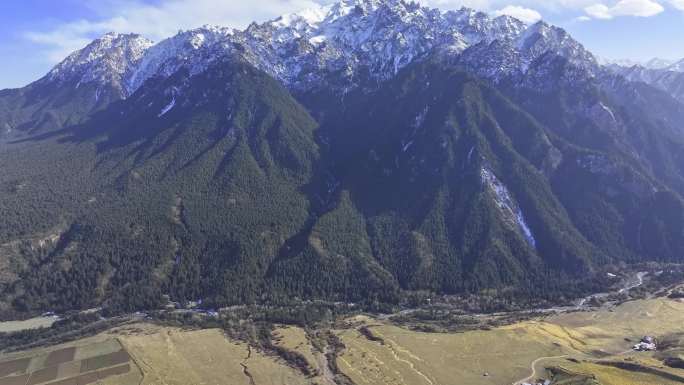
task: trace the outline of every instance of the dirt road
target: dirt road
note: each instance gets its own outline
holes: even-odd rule
[[[568,357],[568,355],[559,355],[561,356],[541,357],[537,359],[531,363],[531,368],[532,374],[529,376],[513,383],[513,385],[521,385],[526,383],[530,383],[536,379],[538,374],[537,371],[537,366],[543,361],[547,360],[558,359]]]

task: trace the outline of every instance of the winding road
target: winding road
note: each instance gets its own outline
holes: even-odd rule
[[[564,358],[568,357],[568,355],[561,355],[559,356],[541,357],[535,360],[531,364],[531,368],[532,374],[529,376],[513,383],[513,385],[521,385],[525,383],[531,383],[531,381],[534,381],[537,376],[537,365],[541,362],[547,360],[557,359]]]
[[[541,357],[532,362],[531,367],[532,374],[529,376],[513,383],[513,385],[521,385],[525,383],[530,383],[536,379],[538,375],[537,370],[537,366],[543,361],[568,357],[568,355],[560,355],[562,356],[545,357]],[[648,273],[646,272],[638,272],[633,279],[627,281],[622,289],[619,290],[618,293],[624,293],[643,285],[644,279]],[[582,299],[574,309],[578,310],[582,309],[588,301],[590,299],[594,297],[604,297],[610,295],[607,293],[600,294],[596,294]],[[632,351],[631,349],[619,354],[620,355],[626,354]],[[565,308],[556,308],[554,309],[560,311],[569,309]]]
[[[569,357],[566,355],[560,355],[562,356],[546,357],[541,357],[532,362],[531,367],[532,374],[529,376],[513,383],[513,385],[521,385],[525,383],[530,383],[538,376],[537,367],[542,361]],[[625,282],[624,287],[619,290],[618,293],[624,293],[643,285],[644,279],[648,273],[646,272],[640,272],[635,275],[635,277]],[[561,312],[571,310],[579,310],[583,309],[588,301],[592,298],[599,298],[608,296],[610,293],[603,293],[599,294],[595,294],[580,300],[577,306],[568,308],[551,308],[555,311]],[[622,355],[632,351],[631,349],[627,351],[619,354]]]

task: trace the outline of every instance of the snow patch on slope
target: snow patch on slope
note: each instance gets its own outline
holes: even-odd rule
[[[161,117],[167,113],[174,108],[174,107],[176,103],[176,99],[174,95],[172,99],[165,107],[164,107],[158,115],[158,117]]]
[[[531,247],[536,248],[536,240],[531,229],[528,225],[521,209],[515,201],[507,188],[496,176],[493,171],[486,167],[482,167],[480,174],[482,182],[493,194],[496,203],[505,221],[509,224],[517,228]]]
[[[613,122],[617,122],[617,120],[613,111],[607,106],[602,102],[600,102],[600,106],[603,110],[607,112],[611,118]]]

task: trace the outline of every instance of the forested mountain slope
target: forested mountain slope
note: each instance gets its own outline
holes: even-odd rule
[[[608,264],[653,261],[683,262],[684,248],[684,106],[664,91],[621,77],[598,65],[592,55],[562,30],[544,23],[527,26],[509,17],[492,19],[471,10],[442,13],[399,0],[344,0],[314,20],[295,15],[239,31],[211,28],[185,32],[155,46],[135,35],[106,36],[73,55],[44,78],[26,88],[0,93],[0,126],[7,128],[0,146],[0,306],[5,312],[77,309],[103,305],[112,312],[158,307],[164,293],[179,301],[201,299],[207,307],[256,302],[283,303],[297,298],[374,303],[398,303],[415,291],[453,294],[492,292],[522,301],[528,298],[569,298],[594,289],[594,274]]]

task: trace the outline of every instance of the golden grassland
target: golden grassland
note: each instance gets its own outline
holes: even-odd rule
[[[380,343],[367,339],[354,329],[341,332],[341,338],[347,348],[339,359],[339,364],[343,371],[358,384],[392,384],[421,385],[455,384],[492,385],[509,384],[530,374],[531,363],[540,357],[565,355],[571,351],[566,346],[555,344],[552,339],[525,325],[515,326],[487,331],[476,331],[457,334],[436,334],[415,332],[389,325],[369,326],[372,333],[384,342]]]
[[[444,385],[457,384],[480,385],[507,385],[551,376],[550,367],[563,368],[565,376],[560,384],[643,385],[649,384],[668,385],[683,383],[684,370],[665,367],[660,359],[663,353],[639,353],[631,351],[631,346],[647,334],[662,340],[684,333],[684,303],[663,298],[629,302],[613,308],[556,315],[493,329],[460,333],[427,333],[408,330],[384,321],[364,316],[350,318],[331,332],[337,335],[345,347],[337,359],[337,367],[357,385]],[[274,344],[303,356],[312,370],[312,375],[307,377],[281,359],[228,339],[220,329],[188,330],[142,323],[122,327],[70,344],[80,346],[76,358],[105,354],[120,343],[129,353],[138,370],[121,377],[104,379],[101,384],[148,385],[228,384],[263,385],[333,385],[333,377],[322,352],[314,347],[310,336],[301,328],[289,326],[278,327],[273,333]]]
[[[302,355],[306,360],[311,368],[321,373],[322,369],[319,366],[316,352],[308,338],[304,329],[297,327],[283,326],[276,329],[273,333],[275,340],[274,344],[298,353]]]
[[[625,351],[633,345],[632,341],[637,341],[645,335],[649,335],[661,338],[671,334],[684,331],[684,303],[679,301],[660,298],[658,299],[642,300],[627,302],[613,309],[602,309],[590,312],[569,313],[551,317],[545,321],[551,324],[556,325],[570,332],[577,341],[582,343],[576,347],[585,352],[598,351],[604,351],[610,353],[617,353]],[[626,342],[625,338],[631,340]]]
[[[354,328],[338,332],[347,348],[339,359],[340,368],[358,384],[382,384],[431,385],[464,384],[479,385],[512,384],[523,380],[530,381],[546,374],[546,368],[557,365],[582,373],[594,375],[602,385],[674,384],[681,383],[655,373],[621,369],[594,362],[629,362],[657,372],[684,376],[684,371],[665,367],[649,353],[634,353],[630,347],[646,334],[662,338],[671,334],[684,332],[684,303],[666,299],[653,299],[625,303],[615,308],[564,314],[533,321],[528,321],[487,331],[475,331],[458,334],[439,334],[414,332],[368,319],[357,320],[369,326],[369,330],[383,342],[371,341]]]
[[[602,385],[671,385],[682,384],[682,380],[671,379],[664,376],[641,372],[626,370],[594,363],[587,362],[583,362],[579,364],[567,363],[562,366],[578,373],[586,373],[594,375],[597,381]]]
[[[335,385],[334,378],[329,367],[324,353],[316,349],[313,345],[305,330],[299,327],[285,326],[281,326],[272,333],[275,339],[274,344],[289,350],[294,351],[302,355],[306,360],[313,373],[310,380],[313,385]]]
[[[212,385],[226,384],[293,385],[308,384],[309,380],[305,378],[296,370],[287,366],[275,358],[267,356],[241,343],[228,340],[220,329],[193,330],[193,331],[150,325],[138,325],[135,331],[120,337],[122,343],[132,355],[145,374],[142,385],[160,384],[173,385],[201,384]]]

